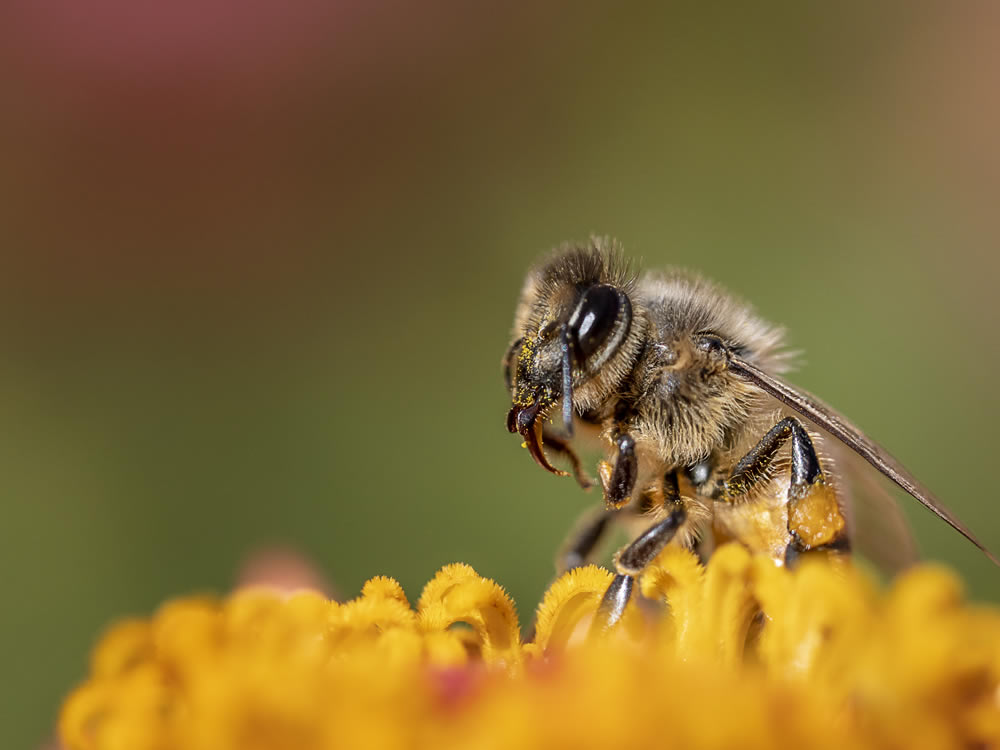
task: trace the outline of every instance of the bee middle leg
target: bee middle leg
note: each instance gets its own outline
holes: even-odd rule
[[[631,597],[636,577],[646,568],[675,536],[687,519],[687,512],[680,499],[677,476],[671,471],[663,480],[664,505],[669,505],[670,510],[667,516],[650,527],[615,556],[616,575],[603,596],[594,622],[597,629],[608,630],[620,620]],[[632,499],[638,478],[639,465],[634,440],[624,429],[620,428],[613,438],[617,451],[614,465],[602,460],[599,466],[599,474],[604,491],[605,502],[609,510],[620,510]]]
[[[644,570],[674,538],[687,519],[687,513],[683,504],[678,501],[667,517],[651,526],[615,556],[616,575],[606,591],[598,608],[594,626],[604,630],[610,628],[620,620],[631,596],[635,580]]]
[[[614,560],[616,575],[603,597],[598,609],[595,624],[600,629],[608,629],[620,620],[631,596],[635,580],[644,570],[674,538],[687,519],[687,511],[681,500],[676,473],[671,471],[664,478],[662,490],[663,508],[669,508],[668,515],[648,528],[633,541],[616,554]]]
[[[627,508],[608,508],[602,505],[591,508],[584,512],[571,529],[559,550],[556,560],[557,573],[562,574],[569,570],[590,563],[595,550],[616,522],[620,521],[626,514],[632,515]],[[663,486],[651,488],[640,494],[634,513],[644,515],[655,512],[658,507],[665,506],[672,507],[679,502],[680,494],[676,474],[670,473],[665,477]]]
[[[784,561],[786,565],[793,565],[802,553],[811,550],[846,551],[849,547],[846,519],[838,504],[833,488],[827,483],[811,439],[801,422],[794,417],[786,417],[778,422],[737,464],[724,484],[723,500],[733,501],[749,492],[767,477],[767,470],[780,449],[786,442],[791,441],[791,479],[788,490],[788,506],[787,527],[790,539],[785,550]]]

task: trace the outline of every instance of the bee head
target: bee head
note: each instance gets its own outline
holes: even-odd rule
[[[534,459],[546,469],[556,472],[542,453],[540,437],[543,421],[558,403],[566,432],[571,436],[573,415],[600,406],[630,370],[638,351],[642,319],[637,316],[630,296],[633,280],[617,249],[604,241],[594,241],[589,247],[561,249],[548,261],[530,273],[524,287],[515,323],[515,337],[504,363],[513,403],[507,418],[508,430],[523,435]]]

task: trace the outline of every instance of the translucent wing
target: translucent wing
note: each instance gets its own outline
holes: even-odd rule
[[[921,504],[961,534],[978,548],[995,564],[1000,566],[1000,560],[982,544],[970,530],[908,472],[902,464],[852,424],[847,419],[815,397],[793,386],[778,376],[766,372],[732,353],[729,359],[729,370],[756,385],[814,423],[853,451],[913,497]]]

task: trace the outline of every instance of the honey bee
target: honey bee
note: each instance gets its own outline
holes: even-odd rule
[[[520,434],[534,461],[550,472],[567,475],[551,464],[546,451],[564,456],[582,487],[591,484],[569,442],[576,432],[591,432],[608,452],[597,468],[605,504],[588,516],[564,546],[557,566],[564,570],[585,563],[612,522],[641,528],[634,540],[614,555],[616,574],[600,605],[598,619],[608,628],[622,616],[637,577],[669,543],[686,545],[706,557],[714,545],[733,540],[781,565],[793,565],[802,554],[846,555],[864,526],[853,519],[847,484],[833,466],[859,456],[1000,564],[981,542],[895,459],[832,408],[781,378],[791,365],[782,330],[763,321],[746,305],[706,280],[680,271],[636,275],[614,242],[594,239],[587,247],[564,247],[528,274],[516,313],[513,340],[503,362],[512,401],[506,427]],[[881,510],[894,534],[882,538],[883,551],[908,559],[913,542],[893,504]],[[545,424],[557,413],[564,428],[561,436]]]

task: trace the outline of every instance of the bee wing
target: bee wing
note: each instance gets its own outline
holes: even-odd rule
[[[915,563],[919,556],[916,544],[908,523],[894,494],[887,483],[877,474],[871,471],[861,457],[838,441],[827,439],[823,449],[833,455],[833,473],[847,490],[849,499],[848,518],[851,530],[852,547],[857,549],[881,570],[889,574],[895,574]]]
[[[729,360],[729,370],[753,383],[836,438],[904,490],[921,504],[957,531],[978,548],[995,564],[1000,566],[1000,560],[984,546],[965,524],[961,521],[928,490],[916,480],[902,464],[840,414],[810,394],[793,386],[778,376],[766,372],[736,355],[731,353]]]

